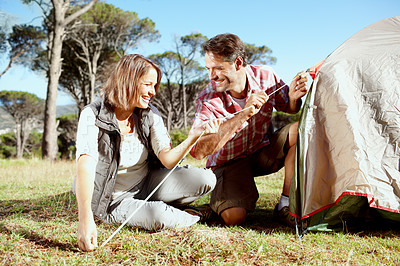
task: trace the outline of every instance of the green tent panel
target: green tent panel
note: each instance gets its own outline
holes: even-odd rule
[[[324,60],[306,98],[300,120],[298,141],[296,153],[295,169],[290,192],[290,211],[297,219],[299,229],[313,231],[323,230],[328,231],[348,230],[354,227],[362,226],[374,221],[384,221],[397,225],[400,221],[400,17],[392,17],[373,24],[361,30],[345,42]]]

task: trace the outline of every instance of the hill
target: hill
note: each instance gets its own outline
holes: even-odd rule
[[[12,117],[2,108],[0,108],[0,134],[3,134],[12,131],[14,128],[14,121]],[[64,115],[76,113],[78,112],[78,107],[74,104],[70,104],[72,105],[63,105],[57,106],[57,117]],[[43,129],[41,128],[37,130],[41,131]]]

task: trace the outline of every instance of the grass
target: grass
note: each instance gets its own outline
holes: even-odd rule
[[[400,231],[373,231],[354,233],[310,233],[299,239],[291,229],[282,226],[272,221],[273,208],[279,197],[282,181],[282,172],[266,177],[255,178],[260,194],[256,210],[251,213],[243,226],[227,227],[216,224],[212,225],[197,224],[188,228],[177,230],[169,230],[153,233],[139,229],[123,228],[104,248],[88,253],[82,252],[78,249],[76,240],[77,220],[77,208],[75,196],[71,193],[71,186],[75,173],[75,162],[65,161],[52,162],[37,160],[0,160],[0,265],[44,264],[49,265],[76,264],[99,265],[240,265],[310,264],[369,265],[400,265]],[[101,245],[119,226],[98,222],[98,240]],[[195,161],[188,159],[187,163],[203,166],[205,161]],[[207,197],[197,201],[198,205],[207,201]]]

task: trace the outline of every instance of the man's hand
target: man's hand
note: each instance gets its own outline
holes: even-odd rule
[[[97,232],[96,225],[94,221],[93,217],[92,217],[83,222],[84,221],[79,221],[77,239],[79,248],[83,250],[84,251],[91,251],[98,247],[97,242]]]
[[[249,109],[248,113],[249,117],[247,118],[249,118],[257,114],[263,105],[263,104],[267,102],[269,98],[265,92],[263,91],[262,91],[255,93],[251,94],[246,104],[243,109]]]
[[[301,72],[300,71],[292,81],[289,87],[289,99],[293,101],[296,101],[303,97],[307,92],[308,88],[307,80],[308,80],[305,70]]]
[[[215,134],[210,134],[200,139],[192,152],[192,156],[197,159],[201,159],[221,149],[232,136],[240,127],[241,125],[251,117],[258,113],[261,108],[263,104],[267,102],[269,98],[264,91],[260,91],[260,92],[252,94],[249,98],[244,108],[232,117],[231,117],[223,123],[221,121],[225,119],[217,119],[210,121],[213,123],[218,123],[219,128],[215,130]],[[210,124],[211,128],[216,128],[218,125],[211,125]]]

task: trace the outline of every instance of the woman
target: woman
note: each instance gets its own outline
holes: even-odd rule
[[[215,133],[219,126],[218,120],[211,122],[205,126],[193,129],[188,138],[175,148],[171,148],[171,142],[168,133],[156,108],[148,102],[155,95],[161,81],[161,71],[157,65],[140,55],[126,55],[120,60],[103,88],[103,100],[89,105],[81,113],[77,134],[77,175],[75,188],[78,204],[79,223],[78,228],[78,245],[82,250],[89,251],[97,247],[97,233],[93,214],[106,222],[123,223],[129,215],[145,202],[143,201],[182,158],[205,130],[205,134]],[[179,209],[210,192],[214,188],[216,180],[211,170],[178,166],[155,193],[128,222],[127,226],[140,227],[150,230],[158,230],[166,228],[179,228],[189,226],[197,222],[201,218]]]

